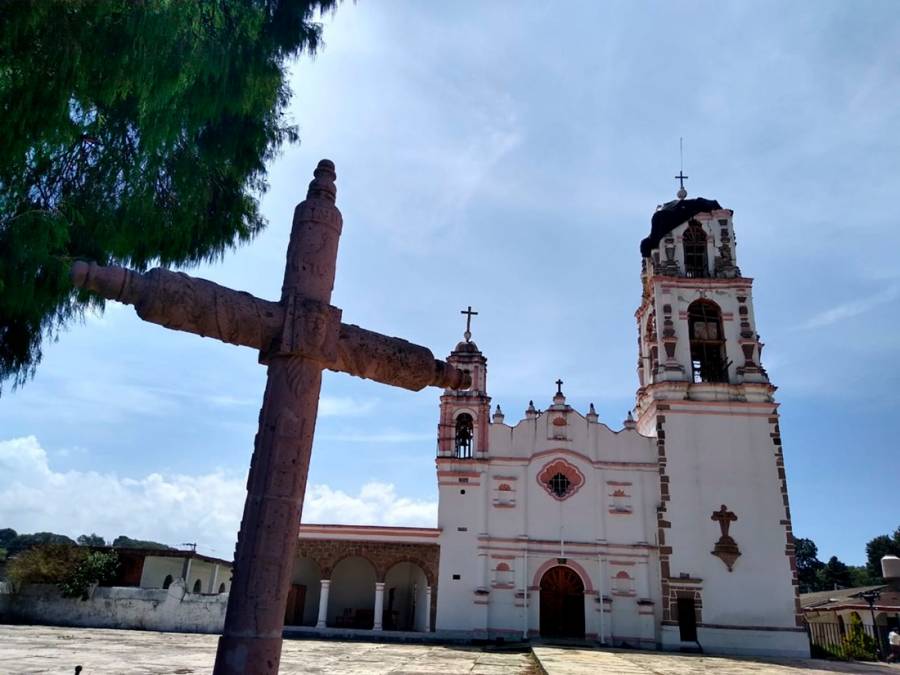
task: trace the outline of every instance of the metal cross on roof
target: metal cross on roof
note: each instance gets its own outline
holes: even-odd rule
[[[473,315],[478,315],[478,311],[473,311],[471,306],[468,306],[467,310],[463,310],[459,313],[467,315],[466,331],[464,333],[464,337],[467,343],[471,338],[471,319]]]
[[[689,177],[683,174],[683,138],[680,138],[679,144],[680,148],[680,169],[679,174],[674,177],[680,181],[680,187],[677,193],[677,199],[682,200],[688,195],[684,185],[683,181]]]
[[[563,380],[559,379],[554,383],[556,383],[558,388],[557,393],[558,395],[562,395],[561,386],[562,388]]]

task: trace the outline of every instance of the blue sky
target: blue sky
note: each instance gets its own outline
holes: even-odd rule
[[[459,309],[475,307],[474,338],[489,359],[489,391],[514,422],[530,400],[545,408],[561,376],[570,402],[583,412],[593,400],[603,421],[618,429],[636,391],[634,313],[640,298],[638,245],[656,205],[675,196],[679,137],[684,137],[689,194],[713,198],[734,211],[739,265],[755,281],[755,308],[765,364],[778,390],[795,534],[814,538],[823,557],[836,554],[850,564],[863,562],[865,541],[900,526],[898,452],[890,422],[900,402],[900,272],[896,200],[900,176],[900,19],[893,2],[797,2],[571,3],[564,13],[550,3],[345,2],[326,22],[324,50],[294,66],[292,114],[303,139],[270,166],[271,188],[261,202],[271,225],[253,243],[191,273],[268,298],[278,298],[293,205],[302,199],[318,158],[335,160],[344,226],[333,300],[347,321],[427,345],[445,356],[465,329]],[[254,352],[142,323],[130,308],[112,306],[48,344],[35,381],[0,399],[0,527],[156,538],[171,544],[196,541],[205,552],[230,556],[265,378]],[[434,453],[439,391],[412,393],[333,373],[325,375],[304,520],[433,525],[435,513]]]

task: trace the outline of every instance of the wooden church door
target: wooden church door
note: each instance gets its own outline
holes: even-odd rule
[[[584,586],[578,574],[568,567],[556,566],[547,571],[542,577],[540,587],[540,634],[546,637],[561,637],[584,638]]]

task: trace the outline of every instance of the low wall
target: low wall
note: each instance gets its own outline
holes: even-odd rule
[[[89,600],[63,598],[55,585],[27,584],[12,594],[9,589],[0,588],[0,622],[105,628],[138,629],[161,631],[209,633],[222,633],[228,597],[226,593],[211,595],[186,593],[183,583],[179,578],[167,590],[118,587],[96,587]]]

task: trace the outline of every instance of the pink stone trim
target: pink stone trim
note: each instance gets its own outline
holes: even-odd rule
[[[438,528],[425,528],[394,526],[357,525],[323,524],[300,524],[299,530],[300,535],[307,534],[333,534],[337,535],[348,534],[360,534],[409,537],[425,537],[438,538],[442,530]]]
[[[536,479],[538,483],[550,496],[559,501],[563,501],[575,495],[585,483],[585,478],[583,473],[574,465],[564,459],[560,458],[546,464],[536,475]],[[552,491],[549,482],[555,474],[562,474],[569,480],[571,489],[561,496]]]
[[[593,591],[590,576],[580,564],[568,558],[566,563],[562,564],[562,566],[568,567],[572,569],[580,576],[586,591]],[[545,561],[536,572],[533,578],[533,590],[540,590],[540,582],[544,574],[553,567],[560,565],[557,559],[553,559]]]

